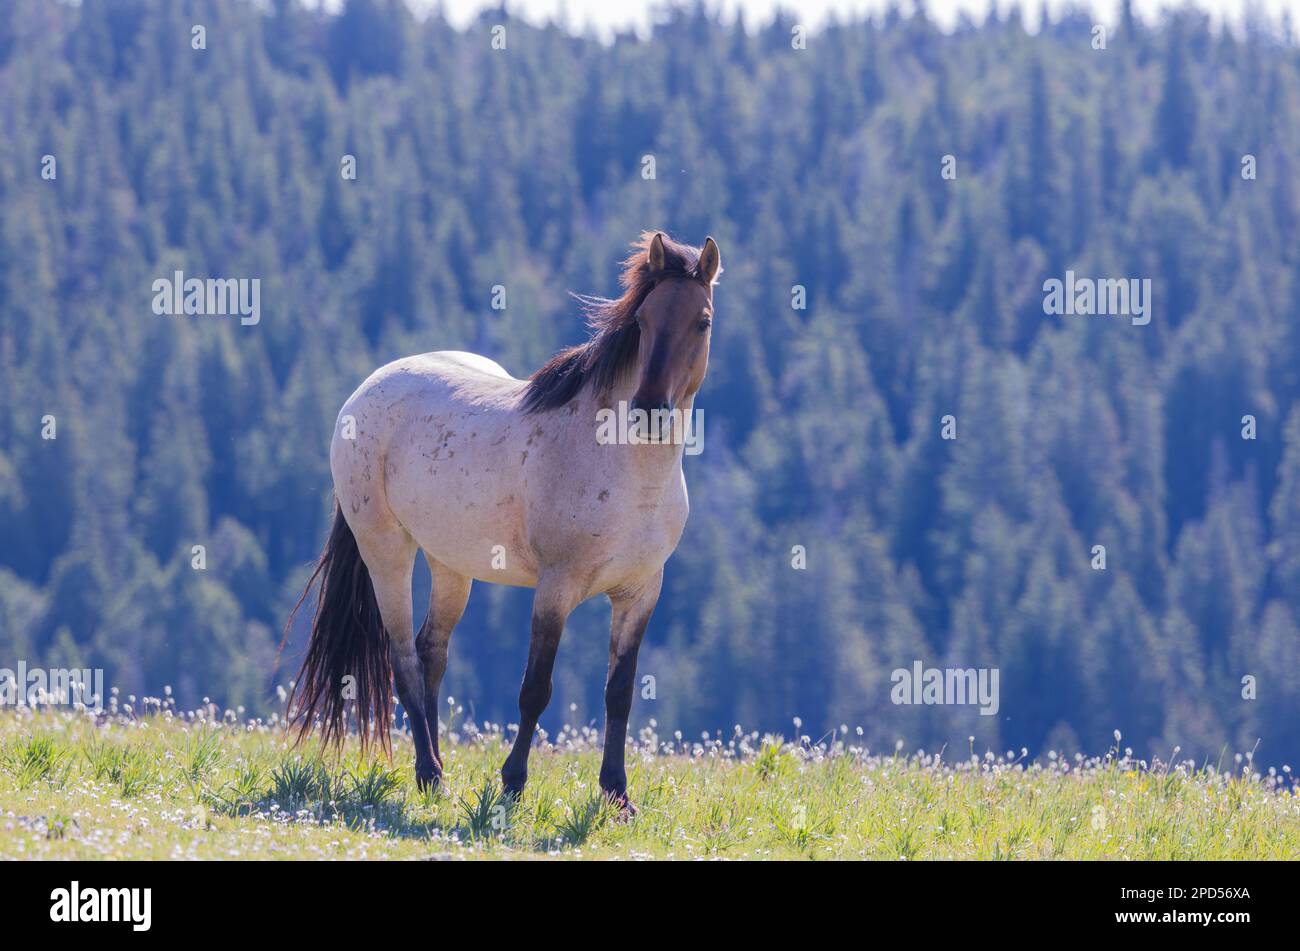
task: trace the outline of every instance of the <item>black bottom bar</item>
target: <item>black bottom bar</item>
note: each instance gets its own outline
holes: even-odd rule
[[[988,927],[1063,926],[1072,934],[1133,930],[1182,936],[1195,931],[1227,938],[1261,925],[1279,927],[1294,919],[1287,882],[1294,870],[1289,864],[1205,863],[830,863],[799,866],[783,863],[600,863],[556,862],[544,870],[535,863],[32,863],[0,865],[7,924],[23,934],[73,932],[85,937],[111,931],[131,942],[139,939],[275,937],[338,939],[345,934],[388,934],[429,914],[443,929],[452,918],[469,921],[485,912],[498,936],[502,902],[519,910],[520,895],[536,908],[508,927],[532,928],[558,913],[580,930],[594,918],[638,916],[658,907],[671,921],[673,907],[722,913],[729,929],[743,927],[747,915],[757,928],[776,907],[796,912],[859,910],[863,915],[916,920],[925,927],[977,923]],[[692,914],[695,932],[716,914]]]

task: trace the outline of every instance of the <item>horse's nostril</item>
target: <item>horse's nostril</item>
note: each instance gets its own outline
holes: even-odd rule
[[[667,401],[661,401],[656,404],[648,406],[635,397],[629,404],[630,411],[645,410],[649,415],[657,412],[670,413],[672,409],[672,404]]]

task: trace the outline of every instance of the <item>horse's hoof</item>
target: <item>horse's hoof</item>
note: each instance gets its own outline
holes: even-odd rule
[[[441,778],[441,774],[437,772],[422,773],[417,771],[416,779],[417,789],[420,793],[431,793],[436,791],[440,784]]]
[[[639,811],[629,798],[626,792],[620,793],[606,790],[604,793],[607,799],[618,811],[616,821],[624,822],[630,820],[638,815]]]
[[[522,772],[510,770],[504,767],[501,774],[503,797],[517,802],[522,800],[523,793],[527,780],[527,774],[526,770]]]

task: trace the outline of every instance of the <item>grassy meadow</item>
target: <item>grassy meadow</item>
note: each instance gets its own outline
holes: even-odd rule
[[[145,701],[145,713],[82,714],[9,708],[0,712],[0,859],[608,859],[1282,859],[1300,854],[1300,807],[1290,773],[1259,775],[1244,757],[1228,766],[1136,762],[1118,748],[1091,760],[1049,757],[1040,762],[963,750],[961,757],[869,752],[853,745],[851,732],[815,744],[742,733],[692,741],[642,730],[628,751],[629,789],[640,813],[628,821],[603,801],[597,786],[599,735],[595,729],[568,727],[541,740],[531,756],[529,788],[517,805],[500,800],[498,773],[508,742],[500,727],[451,722],[443,739],[446,781],[432,796],[416,791],[409,741],[395,734],[393,757],[363,756],[351,741],[340,753],[325,754],[311,741],[295,749],[277,720],[243,721],[215,709],[178,713],[167,702]]]

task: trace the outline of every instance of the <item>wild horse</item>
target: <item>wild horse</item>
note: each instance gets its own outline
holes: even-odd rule
[[[720,252],[711,237],[700,250],[646,231],[624,263],[618,299],[582,298],[592,333],[587,343],[563,350],[527,380],[517,380],[486,357],[462,352],[436,352],[402,359],[377,369],[343,405],[329,451],[336,501],[333,528],[303,597],[320,584],[310,643],[289,704],[301,737],[319,725],[327,742],[341,739],[353,703],[362,740],[388,744],[393,684],[410,721],[420,788],[439,782],[442,770],[438,740],[439,687],[446,668],[449,639],[465,608],[473,580],[534,587],[530,648],[519,696],[520,728],[500,774],[507,794],[522,794],[535,727],[551,696],[553,666],[566,618],[579,603],[597,594],[608,594],[612,608],[601,789],[628,811],[624,750],[639,646],[660,592],[663,566],[679,541],[689,511],[680,440],[642,426],[639,444],[604,444],[595,437],[598,414],[625,401],[638,419],[656,411],[687,419],[706,373]],[[417,634],[413,626],[410,579],[417,550],[423,551],[433,578],[428,612]]]

